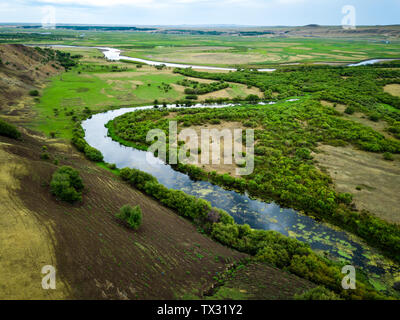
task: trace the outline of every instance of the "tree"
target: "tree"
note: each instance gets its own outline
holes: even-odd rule
[[[247,96],[245,100],[246,100],[252,103],[258,102],[260,100],[258,96],[253,94],[251,94]]]

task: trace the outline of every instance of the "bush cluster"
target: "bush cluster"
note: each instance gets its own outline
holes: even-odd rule
[[[92,147],[85,141],[84,137],[84,133],[83,129],[81,127],[74,129],[73,136],[71,141],[74,146],[80,151],[84,153],[87,158],[92,161],[98,162],[102,162],[104,158],[100,151]]]
[[[121,208],[119,212],[116,216],[119,219],[125,222],[131,228],[135,230],[137,230],[140,226],[142,222],[142,212],[140,207],[139,206],[131,207],[130,205],[126,205]]]
[[[78,171],[68,166],[63,166],[54,173],[50,185],[51,191],[53,195],[62,200],[68,202],[73,203],[78,201],[82,201],[82,193],[84,186],[81,178]]]

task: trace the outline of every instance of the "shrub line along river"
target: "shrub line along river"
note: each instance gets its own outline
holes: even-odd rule
[[[292,237],[309,244],[314,251],[326,254],[330,257],[363,269],[374,283],[381,280],[392,283],[394,278],[400,276],[400,269],[399,265],[379,254],[377,250],[371,248],[357,237],[334,226],[317,221],[292,209],[283,208],[274,203],[268,203],[250,198],[247,194],[241,194],[234,191],[226,190],[207,181],[192,181],[188,175],[175,171],[172,167],[147,152],[124,146],[108,137],[108,130],[105,126],[108,122],[126,113],[153,108],[153,105],[143,107],[123,108],[94,115],[81,123],[85,133],[85,139],[89,145],[101,151],[106,162],[115,163],[118,168],[135,168],[151,174],[158,179],[159,183],[170,189],[179,190],[210,202],[212,206],[225,210],[233,217],[238,224],[249,224],[253,229],[273,230],[290,237]],[[122,56],[120,50],[114,48],[96,47],[89,47],[101,50],[108,60],[130,60],[152,65],[164,65],[168,67],[193,68],[208,70],[226,70],[233,71],[237,69],[167,63]],[[373,59],[348,66],[362,66],[388,60],[386,59]],[[232,103],[227,105],[196,105],[195,108],[214,107],[212,108],[233,107]],[[258,71],[273,71],[276,69],[260,69]],[[53,47],[78,47],[70,46],[54,45]],[[175,108],[175,105],[170,105],[166,108]],[[147,162],[148,156],[154,161]]]
[[[238,224],[249,224],[253,229],[273,230],[307,243],[308,243],[315,252],[327,253],[330,258],[336,259],[363,269],[372,277],[377,279],[382,278],[391,279],[400,274],[400,268],[396,263],[384,257],[355,236],[338,228],[325,223],[318,222],[311,218],[292,209],[283,208],[275,203],[267,203],[259,200],[251,199],[248,195],[225,189],[206,181],[194,181],[187,175],[175,170],[169,165],[156,158],[150,153],[121,145],[108,136],[108,130],[105,126],[108,122],[126,113],[155,108],[151,106],[123,108],[94,115],[81,123],[85,133],[85,139],[89,145],[101,151],[104,157],[104,161],[108,163],[115,163],[117,167],[121,169],[126,167],[138,169],[156,177],[161,184],[168,188],[183,191],[188,194],[204,199],[210,202],[212,206],[225,210],[233,217]],[[215,108],[230,107],[234,105],[199,105],[193,107],[200,108],[211,107]],[[167,108],[176,108],[176,105],[168,105]]]

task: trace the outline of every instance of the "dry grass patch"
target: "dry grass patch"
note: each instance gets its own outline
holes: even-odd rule
[[[55,240],[51,224],[42,224],[31,210],[25,207],[18,195],[22,176],[28,174],[27,169],[23,161],[3,150],[3,142],[0,146],[0,195],[1,199],[0,206],[0,277],[0,299],[66,299],[69,295],[68,288],[62,279],[57,276],[57,290],[43,290],[41,283],[42,279],[41,268],[47,265],[57,266],[54,245]]]
[[[351,147],[336,147],[324,145],[319,147],[320,153],[313,155],[321,167],[326,168],[333,179],[337,190],[340,192],[348,192],[354,194],[354,201],[358,209],[364,209],[389,222],[400,223],[400,199],[399,195],[400,175],[400,157],[395,155],[395,161],[385,161],[382,155],[358,150]]]
[[[279,61],[279,56],[274,55],[269,58],[267,56],[259,54],[251,54],[253,55],[235,53],[213,52],[175,52],[170,54],[159,54],[147,56],[149,59],[153,59],[157,61],[164,62],[174,62],[181,63],[198,64],[211,65],[240,64],[245,64],[255,62],[261,62],[266,60],[270,60],[274,61],[278,59]]]
[[[400,84],[389,84],[384,87],[384,91],[394,96],[400,96]]]
[[[242,142],[243,141],[233,141],[233,143],[227,144],[225,149],[225,144],[223,139],[221,139],[220,146],[220,152],[216,160],[216,164],[212,164],[212,150],[211,148],[212,142],[210,139],[210,148],[209,152],[210,158],[210,164],[200,164],[196,162],[194,158],[186,162],[189,164],[192,164],[197,166],[208,172],[216,171],[219,174],[229,174],[234,177],[240,177],[236,174],[236,170],[238,167],[235,162],[234,155],[234,149],[245,151],[246,149]],[[192,135],[190,135],[186,141],[186,146],[189,148],[194,148],[196,139],[201,137],[201,129],[213,129],[222,130],[227,129],[231,131],[233,138],[233,133],[235,129],[247,130],[240,122],[224,122],[217,125],[208,124],[200,126],[191,126],[190,129],[194,130]],[[224,157],[225,153],[227,156],[232,155],[232,164],[225,164]],[[200,162],[202,154],[206,152],[205,150],[201,150],[201,154],[199,155],[199,162]],[[201,146],[199,140],[199,148]]]

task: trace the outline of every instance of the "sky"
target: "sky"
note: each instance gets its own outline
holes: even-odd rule
[[[48,5],[54,8],[55,24],[106,24],[139,25],[212,25],[218,24],[239,25],[275,26],[279,25],[290,26],[300,26],[309,24],[332,25],[341,25],[343,17],[342,8],[347,5],[352,5],[355,9],[355,25],[377,25],[400,24],[400,0],[0,0],[0,23],[20,22],[25,23],[41,23],[44,17],[49,13]]]

